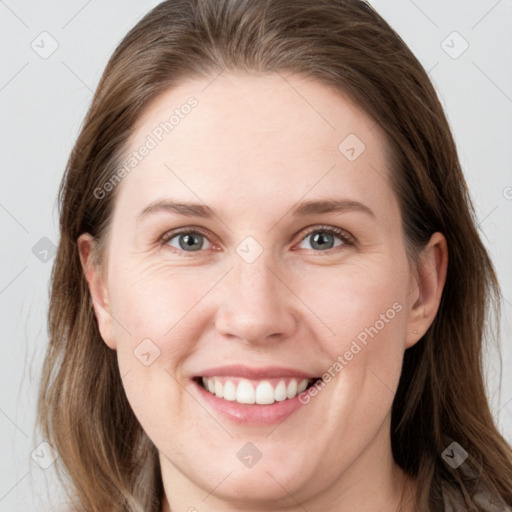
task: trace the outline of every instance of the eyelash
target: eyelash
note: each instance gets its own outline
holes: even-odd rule
[[[321,251],[314,251],[315,253],[324,254],[330,254],[340,249],[345,245],[355,246],[356,244],[355,239],[346,231],[336,227],[330,226],[321,226],[315,226],[308,230],[302,237],[299,242],[301,242],[314,232],[319,232],[337,236],[343,243],[342,245]],[[175,237],[181,234],[199,234],[208,239],[208,233],[200,228],[194,228],[183,228],[168,232],[163,235],[160,242],[162,246],[164,246]],[[186,251],[168,246],[172,251],[181,255],[183,254],[187,257],[191,256],[200,251]]]

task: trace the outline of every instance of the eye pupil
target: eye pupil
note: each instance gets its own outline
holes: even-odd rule
[[[339,234],[328,229],[318,230],[310,233],[306,238],[310,238],[310,247],[316,250],[328,250],[336,246],[335,239],[340,238]],[[205,236],[198,232],[194,231],[191,231],[177,234],[172,239],[178,238],[180,249],[186,252],[198,252],[203,248]]]
[[[313,248],[317,243],[317,248],[324,249],[329,249],[333,247],[334,239],[333,241],[333,236],[324,232],[318,232],[313,236],[313,240],[312,244]],[[327,238],[327,243],[326,241]]]
[[[202,235],[195,234],[191,235],[189,234],[179,235],[179,243],[180,247],[184,250],[191,249],[201,249],[202,245],[202,238],[201,240]]]

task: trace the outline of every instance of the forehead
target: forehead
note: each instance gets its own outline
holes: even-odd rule
[[[122,181],[118,201],[139,209],[151,201],[168,196],[197,201],[199,199],[219,205],[234,201],[245,206],[245,210],[260,211],[263,202],[282,205],[292,204],[305,195],[324,196],[337,192],[358,200],[365,198],[367,202],[388,202],[393,197],[387,178],[387,148],[384,136],[375,122],[341,93],[317,81],[296,75],[272,74],[256,75],[225,73],[218,76],[185,81],[163,93],[149,105],[134,127],[126,152],[126,159],[145,146],[150,147]]]

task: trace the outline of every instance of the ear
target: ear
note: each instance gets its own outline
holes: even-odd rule
[[[93,238],[90,234],[84,233],[78,238],[77,243],[81,263],[87,281],[92,299],[94,311],[102,338],[111,349],[116,349],[116,345],[113,334],[111,315],[105,277],[105,273],[96,258],[97,240]]]
[[[417,267],[412,278],[410,295],[414,302],[410,307],[408,314],[406,341],[406,349],[420,340],[433,322],[438,310],[446,278],[448,259],[448,251],[446,239],[440,232],[435,232],[429,242],[420,255]]]

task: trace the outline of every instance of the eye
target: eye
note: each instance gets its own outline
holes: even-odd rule
[[[343,245],[354,245],[354,240],[348,233],[341,229],[330,226],[317,226],[310,230],[302,240],[301,243],[309,239],[311,240],[310,244],[313,249],[321,251],[325,251]],[[341,242],[336,245],[336,237]]]
[[[299,248],[308,248],[301,245],[310,238],[311,247],[317,252],[327,251],[334,248],[345,245],[356,245],[353,237],[347,232],[339,228],[328,226],[316,226],[310,229],[302,239]],[[162,238],[161,244],[172,247],[179,253],[190,253],[199,252],[203,249],[210,249],[215,246],[208,240],[208,234],[197,228],[187,228],[179,231],[173,231],[165,234]],[[335,242],[338,238],[338,243]]]
[[[208,240],[206,234],[196,230],[189,230],[191,229],[178,232],[174,231],[163,236],[162,243],[163,243],[181,251],[186,252],[197,252],[203,249],[211,248],[211,244]],[[210,245],[205,247],[205,242]]]

